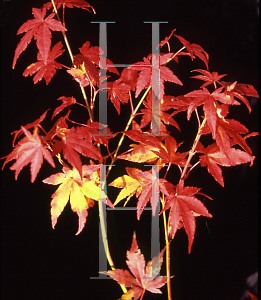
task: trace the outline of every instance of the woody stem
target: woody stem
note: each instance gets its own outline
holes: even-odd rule
[[[114,264],[112,259],[110,253],[108,245],[107,235],[105,225],[105,221],[103,208],[102,201],[99,201],[99,209],[100,221],[102,237],[104,248],[106,254],[107,260],[112,270],[115,270]],[[127,290],[125,286],[121,284],[120,285],[121,287],[123,292],[126,293],[127,293]]]
[[[166,254],[166,270],[167,280],[167,284],[168,300],[172,300],[171,294],[171,290],[170,273],[170,242],[168,236],[168,228],[166,219],[166,215],[165,211],[163,211],[164,231],[165,233]],[[162,200],[162,207],[164,210],[164,198]],[[164,195],[162,196],[164,197]]]

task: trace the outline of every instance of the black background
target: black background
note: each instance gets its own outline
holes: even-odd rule
[[[43,184],[42,180],[53,173],[52,168],[45,162],[35,182],[31,185],[29,167],[23,168],[16,182],[9,163],[1,174],[1,258],[2,299],[118,299],[122,293],[120,287],[113,280],[95,280],[89,278],[98,276],[98,250],[99,246],[98,235],[99,216],[97,206],[90,209],[85,228],[79,236],[75,236],[77,229],[77,217],[68,204],[59,218],[55,230],[51,229],[50,212],[51,196],[56,187]],[[161,26],[161,39],[165,38],[176,27],[176,33],[192,43],[200,44],[210,55],[210,71],[216,71],[220,74],[227,74],[226,81],[252,84],[258,91],[258,11],[255,1],[245,0],[211,1],[197,0],[163,1],[91,1],[97,13],[93,15],[81,9],[66,9],[66,25],[68,29],[68,37],[74,54],[88,39],[93,47],[99,43],[99,26],[89,21],[117,21],[108,25],[108,57],[115,63],[135,63],[151,52],[151,26],[142,21],[169,21]],[[257,234],[258,158],[253,166],[244,165],[223,169],[225,188],[221,187],[204,169],[195,168],[186,184],[202,187],[202,191],[215,200],[202,199],[213,218],[197,218],[197,228],[191,254],[187,254],[187,237],[183,228],[178,232],[171,246],[171,266],[173,299],[179,300],[202,299],[228,300],[240,298],[246,277],[257,270],[258,238]],[[12,131],[35,120],[48,108],[54,109],[57,105],[56,99],[61,96],[75,96],[78,101],[83,101],[77,85],[67,74],[59,70],[47,87],[43,81],[34,85],[31,77],[26,78],[21,75],[27,66],[36,60],[36,49],[34,40],[18,60],[15,70],[11,68],[15,48],[21,37],[16,35],[18,28],[27,20],[32,18],[31,7],[42,7],[43,1],[11,1],[1,2],[1,158],[12,151]],[[136,230],[138,243],[146,259],[150,260],[150,212],[144,212],[140,221],[136,220],[135,211],[108,212],[108,234],[113,259],[117,268],[126,268],[125,260],[126,250],[130,249],[133,231]],[[167,85],[167,93],[175,95],[184,94],[200,86],[196,79],[187,79],[193,69],[205,67],[198,58],[192,64],[186,56],[171,66],[185,86]],[[245,105],[233,107],[230,117],[237,119],[252,131],[258,131],[258,99],[250,99],[253,112],[249,115]],[[128,109],[121,106],[123,113],[119,118],[112,105],[108,102],[108,124],[112,131],[116,131],[127,122]],[[185,146],[190,147],[189,138],[194,136],[193,118],[188,125],[184,114],[180,115],[179,124],[183,133],[172,132],[180,143],[185,137],[189,141]],[[167,299],[166,287],[162,287],[164,296],[146,292],[144,299]],[[248,142],[256,158],[258,153],[258,138],[250,138]],[[72,114],[75,120],[85,121],[85,115],[76,109]],[[58,61],[70,66],[69,56],[66,52]],[[50,111],[43,123],[43,128],[50,129]],[[181,44],[172,37],[173,51],[178,50]],[[111,199],[115,199],[117,191],[110,189]],[[111,172],[110,182],[120,174]],[[53,40],[61,38],[61,34],[55,32]],[[123,163],[118,165],[119,169],[125,167]]]

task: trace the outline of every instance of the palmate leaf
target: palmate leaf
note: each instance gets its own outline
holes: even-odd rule
[[[202,167],[207,166],[208,171],[215,179],[218,182],[224,187],[224,180],[222,175],[222,171],[219,165],[228,167],[250,162],[252,166],[255,157],[250,155],[246,152],[239,149],[230,148],[229,153],[229,160],[223,152],[222,153],[216,143],[210,145],[206,148],[199,142],[197,146],[197,152],[205,154],[200,156],[199,160]]]
[[[131,288],[127,293],[123,295],[120,299],[132,299],[137,300],[144,294],[146,290],[152,293],[161,293],[160,288],[166,284],[167,280],[161,276],[158,276],[160,272],[161,265],[163,261],[164,250],[161,251],[159,255],[148,262],[145,268],[145,260],[143,255],[138,247],[135,234],[134,232],[131,248],[127,253],[127,260],[126,262],[131,272],[131,273],[127,270],[120,269],[112,270],[105,272],[99,272],[108,275],[112,278],[119,283]]]
[[[217,117],[218,119],[217,110],[219,106],[213,94],[215,93],[211,94],[204,86],[202,90],[195,90],[183,96],[188,97],[192,97],[193,100],[191,102],[188,108],[187,113],[187,119],[189,120],[191,116],[191,113],[199,106],[203,104],[204,105],[203,107],[209,128],[210,128],[212,133],[213,139],[215,139],[216,135]],[[222,90],[222,88],[220,88],[214,92],[216,92],[216,93]]]
[[[135,91],[136,83],[137,85],[138,70],[131,69],[126,67],[122,70],[119,80],[120,78],[120,82],[121,82],[129,86],[130,86],[131,90],[134,91]]]
[[[232,166],[233,164],[231,155],[231,143],[240,145],[249,155],[250,156],[252,156],[252,152],[250,148],[241,134],[246,134],[249,132],[247,128],[239,122],[235,120],[231,119],[228,119],[218,118],[217,133],[216,138],[216,142],[220,149],[223,154],[230,160]],[[230,139],[231,137],[232,141]]]
[[[130,91],[130,86],[120,81],[122,80],[119,79],[113,82],[109,82],[107,83],[108,93],[108,99],[110,99],[116,109],[118,113],[119,115],[120,113],[120,103],[128,103],[128,101],[130,97],[129,93]]]
[[[57,220],[70,198],[70,203],[72,210],[77,213],[79,220],[78,230],[76,234],[77,235],[81,232],[85,225],[88,213],[88,209],[94,205],[93,200],[101,200],[105,202],[109,206],[114,207],[110,201],[105,193],[101,190],[99,186],[99,182],[97,182],[97,178],[99,178],[98,171],[101,165],[82,165],[82,179],[79,173],[74,167],[72,170],[67,167],[63,167],[63,173],[58,173],[51,176],[43,180],[44,183],[54,185],[61,184],[56,191],[52,196],[51,209],[51,213],[52,227],[54,228],[57,222]]]
[[[177,152],[177,150],[179,146],[175,140],[172,136],[167,136],[165,139],[165,144],[161,143],[160,147],[158,147],[157,151],[153,150],[151,151],[154,153],[158,155],[161,159],[163,164],[167,164],[167,163],[171,164],[175,164],[180,166],[184,166],[186,163],[186,158],[188,154],[188,152],[181,153]]]
[[[62,96],[57,99],[58,100],[62,100],[62,104],[55,109],[52,116],[52,119],[58,114],[65,108],[71,105],[76,103],[76,99],[73,97],[68,97]]]
[[[26,124],[28,125],[23,126],[24,128],[28,130],[29,129],[35,127],[33,128],[39,127],[41,122],[43,121],[46,116],[47,113],[49,109],[45,111],[38,119],[31,123]],[[19,135],[23,133],[24,132],[22,128],[18,130],[16,130],[10,134],[14,134],[14,137],[12,145],[14,147],[16,139],[20,136]]]
[[[75,6],[75,7],[87,10],[87,11],[91,12],[89,8],[91,8],[95,15],[95,13],[96,13],[94,9],[87,1],[83,0],[54,0],[55,5],[58,10],[62,5],[64,11],[65,7],[72,8]],[[43,5],[48,9],[53,8],[52,2],[49,2],[45,4]]]
[[[206,81],[201,87],[201,88],[211,84],[215,84],[217,81],[220,84],[219,80],[228,74],[218,75],[218,73],[216,72],[212,72],[212,73],[206,70],[198,69],[192,71],[194,72],[198,72],[202,74],[202,75],[191,76],[191,78],[196,78],[201,80]]]
[[[152,211],[152,215],[155,216],[157,205],[159,205],[159,199],[158,195],[154,195],[153,192],[158,187],[159,191],[167,195],[169,190],[173,187],[171,183],[164,179],[157,177],[157,174],[153,174],[152,171],[143,171],[139,169],[135,168],[131,168],[125,167],[128,175],[124,175],[115,179],[114,181],[109,184],[109,186],[113,186],[121,189],[114,203],[115,206],[122,200],[126,198],[127,199],[124,205],[128,202],[130,198],[136,194],[137,199],[138,197],[137,210],[137,219],[139,220],[144,208],[150,200]]]
[[[119,76],[118,70],[112,66],[107,66],[114,64],[106,57],[106,65],[103,64],[103,61],[100,61],[100,55],[104,55],[104,51],[100,48],[98,46],[90,47],[90,42],[86,41],[79,49],[81,54],[74,55],[73,67],[69,70],[67,72],[72,75],[77,82],[79,82],[82,87],[86,87],[90,84],[94,86],[99,85],[99,71],[98,66],[102,69],[106,69],[111,72],[115,73]]]
[[[44,78],[46,82],[47,85],[56,73],[56,69],[62,69],[62,65],[54,60],[56,58],[62,54],[65,50],[60,48],[62,48],[62,43],[58,42],[49,53],[47,61],[45,63],[40,52],[38,54],[38,58],[37,56],[38,61],[28,66],[23,73],[23,76],[27,77],[28,75],[32,76],[34,73],[35,75],[33,79],[35,85],[38,81],[40,81]]]
[[[205,51],[204,51],[202,47],[196,44],[192,44],[186,40],[182,37],[177,35],[173,35],[176,36],[188,51],[191,58],[193,60],[195,56],[199,57],[205,64],[208,70],[208,65],[209,57],[208,53]]]
[[[164,97],[164,81],[169,81],[181,85],[183,85],[181,81],[178,78],[168,67],[164,66],[173,55],[173,53],[168,53],[166,54],[160,54],[159,58],[151,59],[154,58],[154,53],[151,57],[149,56],[150,59],[144,57],[143,62],[139,62],[132,65],[128,68],[140,71],[137,82],[136,87],[135,97],[137,98],[141,91],[149,86],[152,86],[152,89],[157,96],[160,91],[160,97]],[[152,69],[156,76],[152,79]]]
[[[163,104],[164,110],[170,109],[174,109],[175,111],[169,116],[172,116],[178,113],[183,111],[187,111],[189,106],[192,101],[192,98],[190,97],[186,97],[182,95],[180,96],[175,97],[171,96],[167,96],[163,97]]]
[[[154,150],[158,150],[158,147],[154,147],[149,145],[139,144],[140,145],[135,144],[131,144],[128,146],[133,147],[126,152],[122,154],[117,156],[118,159],[122,159],[130,161],[139,163],[143,163],[148,162],[146,163],[151,163],[155,162],[156,163],[159,158],[159,156],[152,151]]]
[[[36,44],[42,57],[44,63],[47,63],[48,55],[50,50],[51,42],[51,37],[52,35],[50,29],[54,31],[66,31],[67,29],[58,21],[52,18],[56,15],[52,13],[44,19],[46,12],[46,8],[41,9],[33,8],[32,7],[32,11],[35,18],[27,21],[18,30],[17,34],[22,34],[20,33],[26,32],[20,41],[16,48],[13,62],[12,67],[13,69],[15,66],[18,58],[22,52],[26,49],[28,45],[31,41],[33,37],[36,39]]]
[[[17,161],[10,167],[11,170],[15,170],[15,178],[16,180],[20,172],[27,164],[31,164],[30,168],[31,174],[31,182],[34,182],[43,162],[44,157],[52,167],[56,167],[51,154],[49,150],[47,150],[47,146],[43,144],[41,139],[37,132],[39,128],[35,127],[33,134],[32,134],[25,128],[21,126],[22,131],[25,135],[25,137],[19,141],[14,150],[7,156],[3,166],[4,169],[5,164],[14,159]]]
[[[240,99],[247,107],[249,111],[249,114],[251,111],[251,107],[249,103],[249,100],[244,96],[247,96],[259,98],[259,96],[256,90],[252,85],[246,84],[239,84],[236,82],[233,83],[221,81],[221,85],[225,88],[224,93],[226,95],[230,97],[231,99],[231,101],[235,101],[235,98]]]
[[[69,70],[67,70],[68,73],[73,76],[76,81],[80,83],[80,86],[85,87],[91,84],[91,85],[96,86],[99,82],[99,71],[95,64],[86,57],[80,54],[78,54],[74,56],[73,67]]]
[[[188,237],[188,252],[190,253],[194,238],[195,230],[196,226],[195,219],[195,215],[200,215],[212,218],[212,216],[208,211],[201,201],[197,199],[194,195],[199,192],[200,188],[192,187],[184,187],[184,180],[181,180],[179,183],[170,195],[171,196],[166,196],[166,202],[164,208],[161,212],[165,211],[170,208],[169,217],[170,224],[170,228],[169,235],[173,239],[179,227],[180,222],[182,222]]]
[[[140,127],[137,129],[129,130],[123,133],[127,136],[134,141],[137,142],[150,146],[155,147],[160,147],[161,144],[158,138],[146,132],[141,132]]]
[[[116,67],[109,65],[113,65],[113,64],[107,57],[106,60],[106,66],[102,64],[102,63],[100,60],[100,55],[101,57],[104,53],[104,51],[99,47],[98,46],[90,47],[90,42],[88,41],[86,41],[79,49],[82,55],[90,60],[94,64],[102,69],[107,69],[107,70],[116,74],[119,75],[119,73]]]
[[[165,96],[160,100],[159,105],[159,112],[156,113],[159,114],[160,126],[161,132],[166,132],[167,130],[165,125],[171,125],[175,127],[180,131],[179,125],[178,124],[169,113],[165,112],[170,109],[169,105],[165,105],[166,103],[170,101],[170,99],[168,99],[172,96]],[[143,101],[143,105],[144,104],[146,108],[145,109],[141,109],[142,119],[141,118],[140,128],[144,128],[147,124],[151,123],[153,118],[157,118],[157,114],[156,117],[154,111],[153,113],[152,104],[152,91],[150,91],[147,96],[145,101]]]
[[[87,157],[100,161],[102,157],[100,153],[97,149],[92,143],[92,139],[91,134],[87,127],[82,126],[74,127],[69,129],[66,127],[56,127],[56,133],[59,138],[61,138],[61,142],[58,142],[60,149],[63,153],[64,158],[74,167],[78,170],[81,176],[82,174],[82,164],[79,153]]]

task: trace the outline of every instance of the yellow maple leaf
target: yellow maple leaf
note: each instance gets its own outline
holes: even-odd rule
[[[114,203],[114,205],[116,205],[123,199],[127,197],[127,199],[125,202],[124,206],[125,206],[131,197],[136,193],[137,198],[140,194],[142,190],[141,182],[145,180],[139,177],[137,179],[127,175],[123,175],[123,176],[117,178],[112,182],[108,186],[113,186],[118,188],[122,188],[116,199]],[[139,171],[141,170],[135,169],[135,171]],[[125,169],[129,170],[129,167]]]
[[[83,175],[82,180],[79,173],[74,167],[72,170],[67,167],[63,167],[63,173],[58,173],[51,176],[43,180],[44,183],[49,184],[56,185],[61,184],[56,191],[52,196],[51,207],[51,215],[52,227],[54,228],[57,222],[58,218],[64,209],[70,198],[70,203],[72,211],[77,213],[79,220],[78,230],[76,234],[77,235],[81,232],[85,225],[88,213],[88,208],[94,205],[94,200],[98,201],[99,200],[106,201],[107,205],[113,206],[107,196],[100,188],[98,182],[92,179],[95,178],[97,181],[98,176],[98,170],[101,167],[98,165],[84,165],[82,168]],[[93,175],[95,172],[97,174]]]

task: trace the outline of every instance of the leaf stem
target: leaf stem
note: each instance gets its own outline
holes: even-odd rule
[[[204,126],[206,122],[206,118],[205,117],[199,128],[191,150],[189,152],[189,156],[187,160],[181,175],[180,180],[180,181],[185,178],[189,164],[191,160],[195,153],[195,150],[201,136],[201,131]]]
[[[142,300],[146,290],[144,289],[141,295],[140,300]]]
[[[172,57],[167,60],[165,64],[166,64],[170,61],[179,53],[187,47],[183,46],[182,48],[175,53],[174,54]]]

